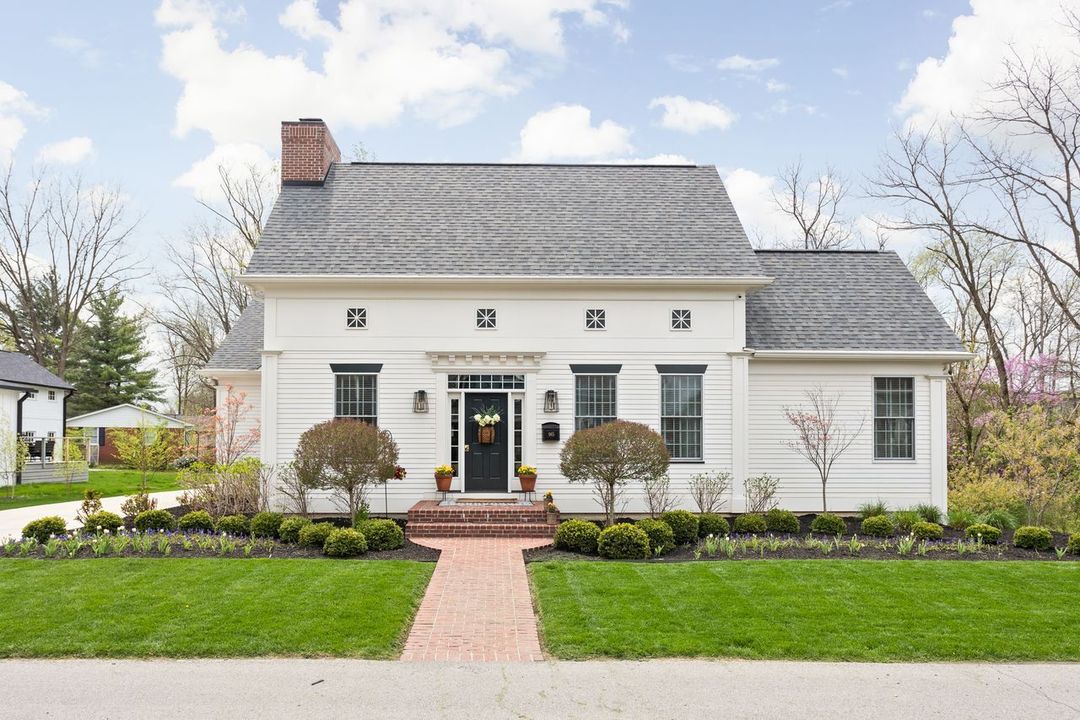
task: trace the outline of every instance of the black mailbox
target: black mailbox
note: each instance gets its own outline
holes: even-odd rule
[[[560,428],[559,423],[553,422],[547,422],[542,424],[542,440],[546,442],[549,441],[556,441],[560,440]]]

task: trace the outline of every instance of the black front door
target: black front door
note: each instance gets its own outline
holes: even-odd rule
[[[465,455],[465,492],[506,492],[508,488],[508,448],[509,420],[506,394],[467,393],[465,397],[465,412],[466,418],[464,443],[467,448]],[[480,426],[473,417],[478,413],[493,408],[501,416],[501,421],[494,426],[494,441],[489,443],[481,443]]]

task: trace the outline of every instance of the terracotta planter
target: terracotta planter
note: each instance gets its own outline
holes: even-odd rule
[[[522,492],[534,492],[536,483],[537,475],[529,475],[519,474],[518,477]]]
[[[546,516],[547,524],[550,525],[558,525],[558,519],[559,517],[558,512],[548,512]]]
[[[440,492],[449,492],[453,478],[451,475],[435,475],[437,490]]]
[[[495,441],[495,432],[496,428],[492,425],[478,427],[478,442],[481,444],[493,444]]]

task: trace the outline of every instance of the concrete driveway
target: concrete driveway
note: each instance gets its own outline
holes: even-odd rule
[[[909,719],[1080,718],[1080,665],[888,664],[693,661],[492,663],[474,664],[381,662],[342,660],[265,659],[259,660],[129,661],[60,660],[54,661],[0,661],[0,674],[4,679],[3,716],[65,718],[289,718],[498,718],[690,718]]]
[[[59,515],[67,520],[69,528],[81,527],[80,523],[76,521],[75,516],[81,505],[81,501],[72,501],[19,508],[0,511],[0,541],[10,537],[17,538],[21,536],[22,528],[31,521],[49,515]],[[156,499],[159,509],[176,505],[180,491],[165,491],[156,493],[150,493],[150,497]],[[102,498],[103,509],[120,514],[120,507],[125,500],[125,496]]]

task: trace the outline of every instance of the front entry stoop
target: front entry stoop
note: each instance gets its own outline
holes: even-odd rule
[[[428,537],[508,537],[553,538],[556,524],[549,524],[544,503],[538,500],[524,505],[511,499],[507,500],[476,502],[463,501],[448,505],[443,505],[436,501],[422,501],[413,506],[407,513],[406,535],[409,539]]]

